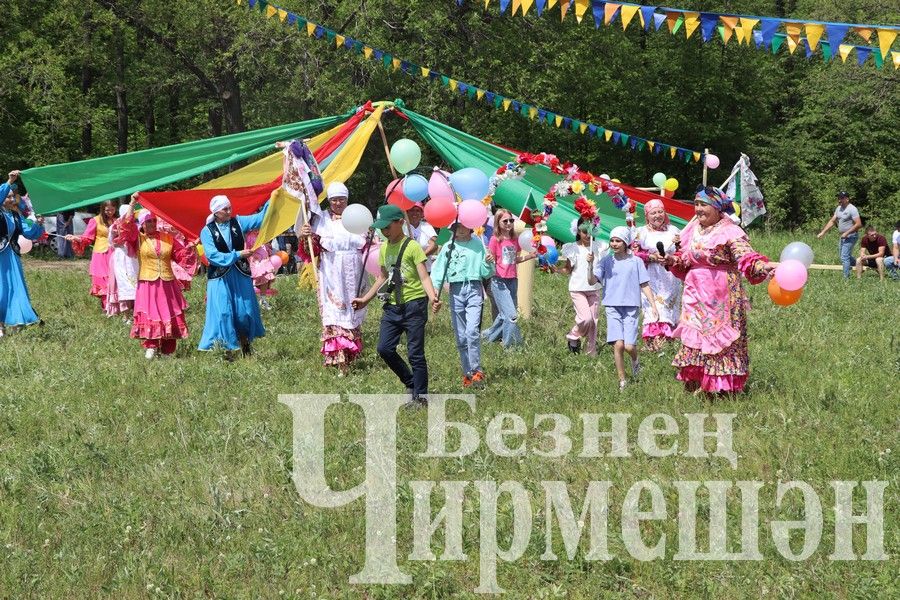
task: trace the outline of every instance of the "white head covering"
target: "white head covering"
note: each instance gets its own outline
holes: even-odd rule
[[[124,204],[119,207],[119,217],[122,218],[131,210],[131,206],[128,204]]]
[[[140,213],[137,218],[137,223],[139,227],[142,227],[146,221],[151,219],[155,219],[155,215],[153,215],[149,210],[143,209]]]
[[[209,206],[210,214],[206,219],[206,223],[209,223],[213,221],[215,217],[215,213],[219,211],[232,206],[229,198],[224,195],[217,195],[211,198]]]
[[[327,198],[330,199],[336,197],[349,198],[349,191],[345,184],[341,182],[335,181],[328,185],[327,190]]]
[[[617,226],[611,230],[610,235],[610,239],[615,237],[624,241],[626,245],[631,245],[631,232],[629,228],[624,226]]]

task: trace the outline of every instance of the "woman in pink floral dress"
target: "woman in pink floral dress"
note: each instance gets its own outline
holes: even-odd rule
[[[696,218],[685,227],[681,235],[681,249],[673,255],[666,255],[666,263],[676,276],[684,281],[681,316],[674,334],[683,344],[672,362],[679,370],[677,379],[684,382],[688,391],[701,390],[708,393],[735,393],[743,391],[749,372],[746,313],[749,308],[749,301],[741,282],[742,275],[752,284],[758,284],[766,280],[774,269],[766,257],[753,250],[744,231],[723,213],[731,206],[731,200],[715,187],[700,187],[695,198]]]

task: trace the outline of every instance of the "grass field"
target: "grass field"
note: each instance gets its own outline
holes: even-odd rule
[[[500,458],[484,449],[462,459],[424,459],[426,413],[405,411],[398,416],[398,554],[401,568],[414,578],[410,586],[352,586],[347,581],[363,567],[364,501],[336,509],[314,508],[299,498],[292,482],[291,412],[276,400],[279,393],[402,393],[402,387],[374,353],[380,309],[373,307],[365,324],[366,354],[346,380],[323,370],[318,353],[319,323],[313,294],[296,290],[294,279],[279,278],[273,312],[263,313],[268,335],[256,342],[254,357],[227,365],[219,355],[195,350],[203,324],[203,279],[188,294],[191,340],[179,345],[176,359],[148,361],[119,319],[105,319],[88,293],[87,262],[73,269],[25,261],[33,303],[47,325],[0,339],[0,364],[6,380],[0,399],[0,597],[435,598],[472,597],[479,578],[478,498],[470,485],[464,509],[466,561],[410,562],[412,501],[407,480],[516,480],[535,493],[543,480],[565,480],[577,507],[589,480],[612,480],[609,533],[611,561],[584,561],[586,539],[573,560],[544,561],[543,497],[536,493],[531,543],[522,559],[498,565],[498,579],[510,598],[826,597],[881,598],[900,597],[898,517],[898,383],[900,379],[899,285],[868,272],[862,281],[843,282],[839,272],[813,272],[801,302],[785,309],[772,305],[763,286],[749,286],[754,305],[749,324],[752,367],[748,395],[715,403],[683,392],[666,357],[644,356],[642,380],[619,395],[610,349],[593,358],[567,354],[563,336],[574,318],[563,276],[537,275],[535,317],[524,324],[525,350],[510,355],[494,344],[483,351],[489,386],[478,394],[475,415],[454,408],[450,415],[475,425],[483,439],[486,422],[499,412],[516,412],[532,427],[534,414],[632,413],[630,445],[638,422],[654,412],[680,417],[691,412],[736,412],[734,447],[739,456],[737,470],[721,459],[652,458],[635,450],[631,458],[579,459],[580,428],[573,428],[574,451],[563,458]],[[759,543],[762,562],[686,562],[673,560],[678,540],[675,480],[763,480]],[[830,561],[834,545],[834,497],[830,480],[885,480],[885,561]],[[777,554],[767,522],[801,518],[798,501],[775,509],[774,490],[778,481],[806,480],[820,496],[825,524],[817,551],[806,561],[790,562]],[[649,562],[634,561],[623,546],[619,520],[624,492],[633,482],[655,480],[664,489],[668,519],[642,527],[648,544],[666,533],[666,558]],[[361,411],[347,405],[329,413],[326,468],[333,488],[344,489],[360,482],[364,463]],[[428,325],[427,344],[432,393],[460,393],[459,365],[446,311]],[[755,233],[755,248],[774,257],[797,235]],[[834,235],[813,244],[817,262],[837,262]],[[729,534],[738,530],[739,503],[729,494]],[[856,554],[865,551],[863,526],[854,528]],[[509,534],[509,510],[499,513],[499,528]],[[855,511],[866,510],[862,489],[856,488]],[[439,556],[444,539],[438,534],[432,547]]]

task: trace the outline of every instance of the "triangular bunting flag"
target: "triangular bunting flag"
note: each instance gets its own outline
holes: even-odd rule
[[[713,33],[719,22],[719,17],[717,14],[707,13],[701,13],[700,18],[701,32],[703,41],[708,42],[711,38]]]
[[[530,107],[528,113],[529,111],[529,117],[532,121],[535,119],[538,113],[537,109],[533,107]]]
[[[500,10],[501,14],[505,12],[510,3],[510,0],[500,0]]]
[[[344,36],[340,35],[336,35],[335,38],[335,43],[337,48],[341,47],[343,45],[346,38]]]
[[[739,41],[749,44],[752,39],[753,39],[752,34],[754,27],[759,23],[759,19],[744,17],[740,17],[741,28],[743,33],[743,40],[739,36]]]
[[[477,89],[476,94],[476,100],[481,101],[484,96],[485,92],[481,89]]]
[[[581,134],[584,134],[588,127],[589,126],[585,123],[581,123],[579,126],[579,130]]]
[[[820,43],[822,50],[823,58],[826,63],[830,62],[833,57],[830,44],[827,40],[822,40]]]
[[[787,42],[790,54],[793,54],[797,47],[798,47],[798,43],[795,41],[793,37],[789,36],[785,38]]]
[[[514,15],[518,12],[519,9],[521,4],[520,0],[512,0],[512,10],[511,14]]]
[[[700,159],[701,153],[699,152],[693,152],[693,156],[694,162],[698,162]]]
[[[838,48],[843,42],[849,30],[849,26],[832,24],[826,25],[826,34],[832,49]]]
[[[839,47],[839,53],[841,57],[843,62],[845,63],[850,52],[854,47],[850,45],[841,44]]]
[[[561,20],[564,20],[570,4],[571,0],[563,0],[561,4],[560,5],[561,16]]]
[[[266,0],[259,0],[257,3],[257,7],[260,12],[265,12],[268,4]]]
[[[811,50],[815,51],[826,27],[820,24],[806,24],[805,29],[808,43]]]
[[[640,9],[641,21],[644,28],[646,30],[648,29],[650,24],[653,20],[655,15],[656,7],[648,6],[641,6]],[[658,30],[658,24],[657,27]]]
[[[308,36],[312,36],[314,33],[316,28],[316,24],[311,22],[307,22],[306,27]]]
[[[286,10],[280,9],[278,11],[279,19],[281,22],[285,22],[288,16],[288,12]]]
[[[604,23],[607,25],[611,24],[617,15],[622,5],[616,3],[606,2],[604,6]]]
[[[421,76],[426,79],[429,75],[430,71],[430,69],[426,67],[421,67]]]
[[[895,70],[899,68],[900,68],[900,53],[892,53],[894,68],[895,66]]]
[[[400,68],[401,64],[401,60],[396,58],[392,58],[391,63],[391,65],[394,71],[398,70]]]
[[[502,104],[504,111],[508,111],[509,108],[512,101],[508,99],[502,99]]]
[[[675,147],[670,147],[670,155],[671,159],[674,159],[676,155],[677,151]]]
[[[457,83],[457,87],[458,91],[462,94],[465,94],[468,89],[468,85],[464,83],[460,82]]]
[[[458,81],[454,79],[449,79],[449,86],[451,90],[452,91],[456,91],[458,88]]]
[[[597,126],[593,125],[594,124],[590,124],[588,125],[589,135],[592,136],[596,136],[597,134]]]
[[[538,16],[541,16],[544,9],[546,5],[546,0],[536,0],[536,9]]]
[[[493,92],[487,91],[485,93],[485,99],[487,103],[494,103],[495,101],[495,95]]]
[[[584,15],[586,12],[588,7],[591,3],[591,0],[575,0],[575,12],[577,23],[581,23]]]
[[[373,50],[371,47],[365,46],[363,48],[363,53],[365,58],[367,59],[371,59],[372,54]]]
[[[622,22],[623,30],[626,30],[628,26],[638,11],[640,7],[636,5],[623,5],[621,11],[621,18]]]
[[[630,136],[627,134],[625,134],[624,133],[620,135],[620,140],[622,144],[623,147],[626,147],[628,143]]]
[[[777,30],[781,23],[781,21],[777,19],[764,18],[760,20],[762,21],[761,30],[763,44],[767,46],[771,45],[773,39]]]
[[[879,52],[873,52],[873,60],[874,58],[876,68],[880,69],[883,67],[884,61]]]
[[[593,18],[595,25],[595,29],[599,28],[603,22],[604,18],[604,4],[601,2],[594,2],[592,5],[592,10]]]
[[[793,40],[795,44],[799,44],[801,34],[802,30],[802,25],[797,23],[789,23],[791,22],[785,24],[786,35]]]
[[[860,66],[864,65],[872,51],[871,48],[861,46],[857,46],[856,48],[858,65]]]
[[[666,20],[668,27],[670,33],[674,34],[676,30],[676,26],[682,18],[682,14],[683,13],[679,12],[670,11],[665,13]]]
[[[329,42],[333,42],[335,38],[336,34],[337,33],[329,29],[325,29],[325,36],[327,41]]]
[[[878,40],[882,58],[886,58],[894,41],[897,38],[898,34],[897,30],[878,29]]]
[[[607,129],[604,133],[604,137],[606,142],[609,142],[613,134],[613,132],[612,131]]]
[[[780,34],[776,34],[771,43],[771,50],[773,54],[776,54],[780,49],[786,39],[788,39],[786,35]]]
[[[689,39],[694,32],[700,24],[700,13],[694,12],[684,12],[686,38]]]
[[[493,102],[495,108],[499,109],[502,105],[504,98],[500,95],[495,95]]]
[[[737,27],[730,29],[723,25],[717,28],[719,32],[724,44],[726,45],[733,35],[734,32],[741,29]],[[742,29],[738,36],[738,43],[740,43],[742,39],[743,34]]]
[[[632,137],[631,137],[629,141],[629,145],[631,150],[635,150],[636,147],[638,142],[638,138]]]
[[[853,27],[854,31],[867,42],[871,42],[871,36],[874,30],[870,28],[860,27]]]
[[[521,2],[522,12],[523,16],[527,14],[531,7],[534,3],[534,0],[521,0]]]
[[[655,142],[651,141],[648,140],[647,143],[648,147],[651,152],[653,151],[655,146]]]
[[[266,18],[270,18],[278,13],[278,10],[274,7],[270,5],[267,5],[265,10]]]
[[[556,117],[555,115],[555,125],[558,129],[560,127],[563,121],[563,119],[561,116],[557,115]]]
[[[653,17],[655,29],[658,31],[663,23],[667,21],[667,15],[660,13],[654,13]]]
[[[612,141],[613,145],[617,145],[620,139],[622,134],[618,132],[613,132],[612,137]]]
[[[513,112],[519,112],[520,110],[521,105],[518,101],[514,100],[511,102],[511,106],[513,110]]]

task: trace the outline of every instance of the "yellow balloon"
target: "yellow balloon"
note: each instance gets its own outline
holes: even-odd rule
[[[525,222],[517,218],[514,222],[514,232],[517,237],[523,233],[526,227]]]
[[[674,178],[668,178],[663,186],[665,190],[674,192],[679,186],[679,182]]]
[[[620,183],[622,182],[618,179],[615,178],[611,180],[612,182],[616,183]]]

